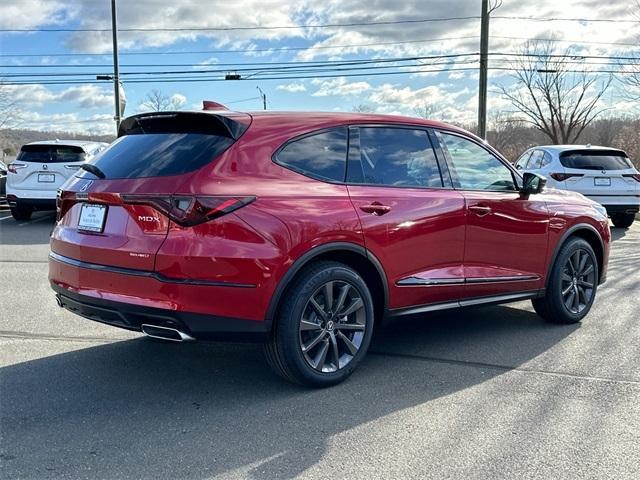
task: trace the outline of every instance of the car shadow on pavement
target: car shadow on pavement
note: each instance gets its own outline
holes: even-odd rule
[[[370,354],[349,381],[330,389],[310,390],[289,384],[270,373],[257,345],[225,344],[169,344],[141,338],[85,348],[77,343],[77,350],[0,368],[1,445],[0,458],[4,478],[170,478],[193,479],[240,476],[259,478],[287,478],[300,474],[324,457],[329,442],[342,432],[487,381],[538,356],[571,334],[578,327],[549,325],[529,311],[502,306],[443,312],[394,324],[377,332]],[[56,348],[56,340],[49,340],[49,348]]]

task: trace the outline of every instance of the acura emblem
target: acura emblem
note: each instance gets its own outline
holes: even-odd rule
[[[43,163],[42,167],[45,171],[46,170],[48,169],[48,165],[44,164]]]
[[[92,185],[93,181],[94,180],[90,180],[86,182],[80,189],[81,192],[84,192]]]

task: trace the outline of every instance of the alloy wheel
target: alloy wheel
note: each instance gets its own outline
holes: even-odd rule
[[[318,372],[331,373],[343,368],[350,363],[360,349],[364,338],[367,319],[365,305],[361,296],[356,287],[348,282],[340,280],[334,280],[326,283],[318,288],[309,298],[300,319],[299,330],[300,347],[307,363]]]
[[[567,260],[564,266],[561,276],[561,294],[563,302],[568,311],[574,314],[580,314],[590,303],[594,294],[595,276],[595,267],[593,259],[585,249],[577,249]]]

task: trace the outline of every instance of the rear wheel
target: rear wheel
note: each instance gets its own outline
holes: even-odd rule
[[[276,373],[291,381],[313,387],[324,387],[336,384],[346,379],[355,369],[367,352],[373,331],[374,313],[372,298],[365,282],[355,271],[343,264],[323,261],[314,264],[303,270],[293,282],[279,311],[272,337],[265,347],[266,358]]]
[[[545,297],[532,300],[535,311],[546,320],[557,323],[577,323],[588,313],[592,305],[596,294],[598,279],[598,265],[596,256],[590,244],[581,238],[572,238],[563,245],[551,270]]]
[[[635,214],[630,214],[625,213],[621,214],[615,214],[611,215],[611,220],[615,227],[620,228],[626,228],[630,227],[633,223],[635,219]]]
[[[32,217],[33,209],[29,207],[20,206],[18,207],[12,207],[10,210],[13,218],[18,221],[23,221],[28,220]]]

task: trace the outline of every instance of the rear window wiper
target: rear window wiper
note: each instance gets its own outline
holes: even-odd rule
[[[97,177],[101,179],[107,178],[106,177],[106,175],[96,166],[92,164],[83,163],[80,167],[82,169],[91,173]]]

